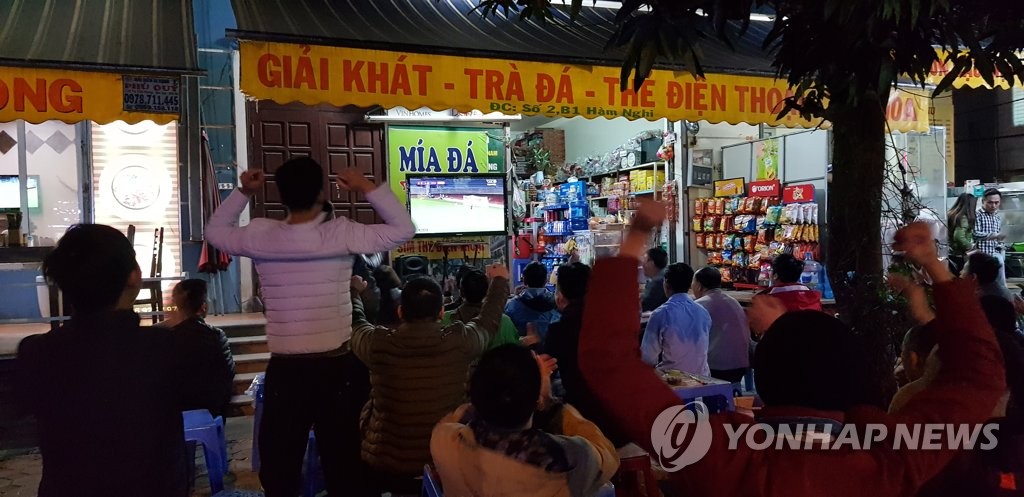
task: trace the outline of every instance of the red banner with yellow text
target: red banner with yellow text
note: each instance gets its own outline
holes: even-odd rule
[[[162,125],[178,119],[180,114],[180,77],[157,77],[125,75],[113,73],[46,69],[0,66],[0,122],[8,122],[20,119],[33,123],[55,120],[71,123],[82,121],[94,121],[102,124],[120,120],[130,123],[150,120]]]
[[[778,119],[784,97],[791,94],[785,82],[766,77],[711,74],[699,81],[685,72],[655,70],[639,90],[619,91],[620,68],[406,53],[399,52],[254,41],[241,41],[241,91],[254,99],[269,99],[282,104],[298,102],[313,106],[318,104],[447,109],[561,117],[660,119],[779,125],[794,127],[812,127],[821,123],[803,120],[792,112]],[[895,91],[888,111],[890,129],[902,131],[926,131],[928,127],[928,96]]]

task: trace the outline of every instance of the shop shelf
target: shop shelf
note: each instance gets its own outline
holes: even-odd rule
[[[655,190],[645,190],[643,191],[631,192],[630,195],[635,195],[633,196],[640,195],[646,195],[655,193]]]
[[[564,210],[569,208],[569,203],[560,203],[558,204],[546,205],[540,208],[542,210]]]

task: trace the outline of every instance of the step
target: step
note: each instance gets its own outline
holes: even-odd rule
[[[240,336],[230,337],[228,340],[232,354],[239,355],[269,352],[266,335],[256,335],[252,336]]]
[[[250,354],[240,354],[234,356],[235,366],[236,373],[254,373],[266,371],[267,364],[271,357],[271,353],[252,353]]]
[[[232,397],[227,413],[228,417],[249,416],[254,414],[255,410],[253,403],[253,399],[250,395],[236,395]]]
[[[242,314],[232,314],[209,316],[206,320],[209,324],[222,329],[229,338],[234,337],[266,335],[266,319],[262,314],[256,313],[244,313]]]

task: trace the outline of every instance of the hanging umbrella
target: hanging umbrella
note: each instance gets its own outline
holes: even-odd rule
[[[220,197],[216,175],[214,168],[207,134],[204,129],[201,136],[202,143],[201,152],[202,174],[201,173],[202,200],[204,220],[204,228],[210,217],[220,204]],[[211,246],[204,240],[202,251],[199,262],[198,271],[204,273],[216,274],[217,272],[227,270],[231,260],[229,255]]]

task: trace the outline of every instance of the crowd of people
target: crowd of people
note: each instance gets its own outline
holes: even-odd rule
[[[728,447],[731,429],[753,420],[739,412],[711,414],[708,455],[668,477],[679,495],[943,495],[943,488],[988,489],[992,475],[1020,475],[1024,368],[1024,342],[1017,328],[1015,300],[999,283],[1000,261],[989,253],[964,254],[963,278],[957,278],[937,256],[931,230],[917,222],[895,233],[895,248],[930,275],[934,307],[916,281],[893,276],[892,286],[907,297],[916,326],[906,334],[901,357],[902,388],[887,411],[863,404],[864,358],[853,330],[821,308],[820,295],[798,282],[804,263],[786,254],[773,260],[773,284],[746,309],[724,290],[718,269],[669,262],[665,250],[645,247],[650,229],[663,221],[664,206],[642,203],[616,257],[600,260],[593,268],[575,261],[550,273],[540,262],[527,265],[522,276],[526,288],[510,298],[510,273],[502,263],[459,272],[460,304],[446,311],[443,287],[430,277],[400,278],[386,266],[370,267],[359,254],[390,250],[414,236],[410,216],[387,187],[378,187],[354,169],[339,172],[338,187],[363,194],[384,223],[367,225],[332,216],[325,200],[322,167],[309,158],[296,158],[280,166],[270,187],[260,172],[244,172],[240,185],[211,217],[206,238],[221,251],[252,258],[262,285],[270,353],[259,436],[260,480],[268,497],[293,497],[298,493],[309,430],[314,430],[329,495],[417,494],[425,464],[437,471],[446,496],[596,495],[619,470],[618,450],[632,443],[657,456],[651,430],[662,411],[684,403],[660,376],[673,370],[738,383],[753,370],[762,407],[756,420],[774,425],[811,420],[837,432],[847,423],[999,422],[1006,443],[997,454],[938,450],[790,451]],[[188,495],[189,461],[182,434],[181,410],[202,409],[223,415],[230,395],[234,367],[224,333],[205,324],[205,287],[200,280],[184,280],[172,291],[176,310],[158,327],[143,327],[131,308],[142,283],[133,248],[119,231],[99,224],[70,228],[43,266],[45,275],[59,286],[73,309],[72,319],[55,331],[23,340],[18,354],[18,395],[39,421],[44,468],[40,496],[75,496]],[[290,213],[285,220],[256,219],[243,228],[236,224],[251,195],[273,187]],[[963,242],[997,241],[998,235],[951,216],[951,236]],[[648,278],[641,293],[638,270]],[[117,467],[116,477],[100,468]]]

